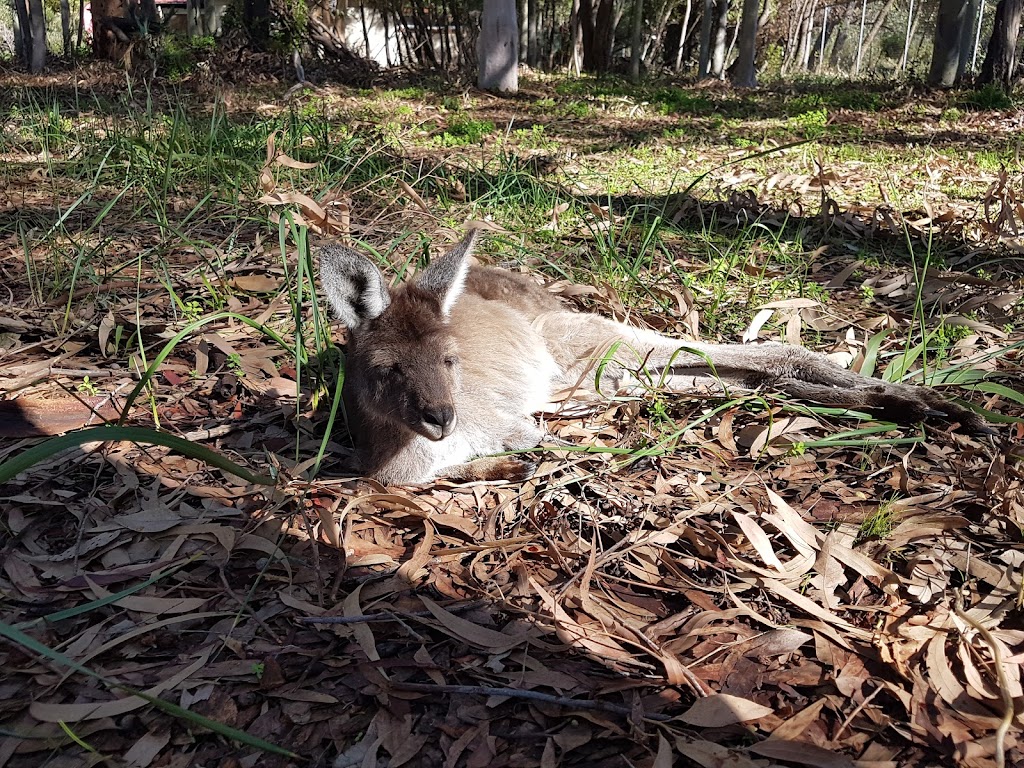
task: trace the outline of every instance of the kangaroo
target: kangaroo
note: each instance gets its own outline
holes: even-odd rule
[[[715,395],[731,387],[749,389],[772,387],[784,394],[824,404],[880,410],[904,423],[939,416],[972,431],[986,431],[980,416],[929,389],[868,378],[838,367],[822,355],[800,347],[775,342],[741,345],[682,341],[593,314],[572,310],[529,277],[490,267],[470,266],[468,260],[481,232],[472,228],[460,243],[408,281],[391,289],[379,269],[363,254],[337,243],[320,247],[321,279],[327,298],[349,334],[343,397],[361,471],[382,483],[393,485],[425,483],[442,476],[456,480],[526,480],[536,467],[518,457],[491,454],[535,448],[545,435],[533,416],[566,387],[591,396],[642,390],[651,383],[675,391]]]

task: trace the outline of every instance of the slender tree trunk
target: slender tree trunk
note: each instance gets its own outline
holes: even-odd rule
[[[525,58],[528,50],[528,33],[529,15],[528,0],[516,0],[517,8],[518,30],[518,46],[521,62],[525,62]]]
[[[978,80],[979,85],[998,83],[1008,91],[1012,89],[1017,62],[1016,53],[1024,8],[1024,0],[1000,0],[996,8],[992,34]]]
[[[672,0],[663,0],[660,9],[655,17],[656,21],[651,31],[645,38],[641,46],[643,63],[649,68],[653,66],[656,59],[664,49],[666,33],[669,20],[674,10]]]
[[[713,13],[713,0],[703,0],[703,7],[701,23],[699,63],[698,70],[698,77],[702,78],[710,76],[711,44]]]
[[[614,0],[598,0],[598,5],[594,22],[593,47],[592,58],[593,64],[592,71],[599,73],[608,72],[611,68],[611,53],[614,42],[615,18]]]
[[[71,56],[72,48],[71,14],[69,0],[60,0],[61,28],[62,32],[63,54],[66,58]]]
[[[716,7],[716,25],[714,43],[711,59],[711,74],[718,79],[722,79],[724,75],[725,63],[727,51],[727,44],[729,0],[717,0]]]
[[[739,35],[739,53],[737,62],[732,74],[732,83],[739,87],[755,88],[757,84],[756,73],[756,43],[758,28],[758,19],[760,0],[744,0],[743,4]]]
[[[862,6],[856,56],[855,63],[854,74],[859,76],[861,67],[866,16],[867,4],[867,0],[862,0]]]
[[[484,0],[480,33],[478,41],[479,87],[484,90],[495,90],[515,93],[518,89],[518,29],[515,0]]]
[[[799,60],[800,52],[801,33],[803,28],[807,4],[806,0],[797,0],[790,8],[787,21],[786,40],[783,51],[783,60],[781,68],[781,74],[787,73],[795,62]]]
[[[545,0],[540,33],[540,50],[541,66],[550,71],[553,66],[554,47],[555,35],[558,28],[557,13],[557,3],[553,0]]]
[[[80,49],[82,45],[84,32],[84,10],[85,0],[79,0],[78,5],[77,24],[76,41],[75,43],[76,49]]]
[[[682,60],[688,29],[692,7],[692,0],[685,0],[685,7],[683,17],[681,22],[679,43],[676,54],[676,58],[674,64],[674,71],[679,72],[681,68]]]
[[[594,6],[595,0],[578,0],[579,6],[579,15],[581,30],[582,54],[582,69],[589,72],[596,71],[595,14],[596,10]]]
[[[914,0],[910,0],[907,23],[904,48],[900,66],[901,71],[905,71],[907,66],[910,46],[915,17],[914,13],[915,7]]]
[[[41,73],[45,67],[47,50],[46,45],[46,25],[42,0],[28,0],[29,29],[31,40],[31,55],[29,59],[29,71],[34,74]]]
[[[31,38],[29,29],[28,10],[25,0],[12,0],[14,28],[14,46],[16,59],[27,66],[31,55]]]
[[[726,65],[723,69],[720,79],[724,80],[729,70],[728,62],[734,62],[733,56],[735,51],[738,39],[741,25],[738,23],[733,26],[732,33],[726,53],[725,60]]]
[[[966,16],[961,29],[961,37],[959,45],[959,59],[957,64],[956,83],[962,85],[967,75],[969,62],[971,55],[974,30],[978,15],[979,7],[979,0],[964,0]]]
[[[971,70],[972,74],[977,72],[977,58],[980,45],[981,32],[984,20],[985,8],[985,0],[980,0],[977,22],[977,28],[973,44],[973,50],[971,60]]]
[[[894,0],[886,0],[882,7],[879,11],[865,38],[863,47],[866,57],[870,58],[870,51],[875,40],[883,27],[894,4]]]
[[[829,57],[828,65],[830,69],[834,70],[838,68],[840,59],[848,37],[849,21],[851,17],[850,9],[848,5],[843,11],[841,17],[836,20],[835,25],[835,33],[831,51]]]
[[[937,17],[932,60],[927,82],[934,87],[950,87],[954,85],[961,56],[962,29],[967,19],[967,8],[963,0],[940,0]]]
[[[581,22],[581,0],[577,0],[573,0],[570,15],[570,47],[569,68],[571,73],[578,75],[582,72],[583,52],[583,26]],[[589,6],[590,0],[582,0]]]
[[[528,16],[527,25],[527,50],[526,63],[532,68],[536,68],[539,61],[539,45],[540,41],[539,22],[540,11],[539,6],[539,0],[527,0],[527,12]]]
[[[640,78],[642,51],[641,52],[643,29],[643,0],[633,0],[630,63],[630,77],[632,82],[638,83]]]
[[[820,72],[824,62],[825,47],[829,30],[829,8],[827,5],[822,8],[822,16],[819,30],[817,40],[812,46],[811,56],[808,64],[809,70],[812,69],[816,72]]]
[[[812,2],[809,13],[807,14],[803,39],[800,62],[801,67],[805,72],[809,71],[811,58],[813,49],[815,16],[817,8],[815,3]]]

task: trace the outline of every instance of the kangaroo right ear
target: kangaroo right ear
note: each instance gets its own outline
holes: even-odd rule
[[[463,291],[469,267],[468,260],[474,249],[481,233],[480,228],[471,228],[457,245],[444,255],[432,261],[416,278],[416,284],[421,288],[436,295],[441,304],[443,315],[447,317],[455,303]]]
[[[322,285],[329,301],[341,321],[351,330],[356,329],[380,315],[391,303],[390,293],[380,270],[364,255],[350,248],[336,244],[326,244],[320,248],[320,273]]]

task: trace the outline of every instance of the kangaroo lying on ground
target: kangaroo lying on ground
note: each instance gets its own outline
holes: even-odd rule
[[[982,418],[927,388],[883,382],[837,367],[824,356],[796,346],[771,342],[747,345],[684,342],[595,315],[573,311],[530,278],[494,268],[469,266],[468,259],[481,231],[474,228],[454,249],[432,262],[414,278],[391,290],[377,267],[363,253],[332,243],[321,247],[321,278],[326,295],[349,333],[343,396],[361,470],[384,484],[424,483],[441,476],[459,480],[526,479],[535,465],[516,457],[489,455],[537,447],[545,434],[533,417],[560,390],[568,388],[611,396],[624,390],[641,391],[652,382],[673,391],[721,394],[728,387],[753,388],[769,386],[785,394],[825,404],[881,410],[904,423],[934,416],[958,422],[967,430],[984,431]]]

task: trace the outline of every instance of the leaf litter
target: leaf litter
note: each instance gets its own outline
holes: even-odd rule
[[[184,434],[260,471],[273,464],[282,474],[273,490],[251,485],[163,447],[90,443],[17,477],[3,489],[3,621],[102,676],[303,755],[302,762],[221,737],[16,644],[2,645],[0,765],[37,766],[55,751],[77,764],[110,755],[131,766],[222,765],[637,765],[766,766],[992,765],[998,748],[1009,766],[1024,760],[1019,738],[1024,632],[1020,622],[1024,520],[1019,423],[1002,425],[996,441],[929,428],[926,441],[845,444],[832,438],[851,425],[774,401],[720,404],[657,396],[660,409],[628,400],[544,414],[551,436],[535,478],[521,485],[453,485],[386,489],[364,479],[321,479],[343,473],[348,450],[341,430],[331,438],[318,480],[308,475],[325,417],[286,354],[251,327],[226,319],[184,340],[162,363],[150,403],[137,402],[129,418]],[[98,291],[81,296],[75,315],[90,334],[55,335],[63,309],[20,301],[3,325],[21,339],[3,353],[4,460],[49,434],[117,414],[143,366],[111,349],[116,328],[127,322],[155,349],[184,324],[154,275],[139,282],[140,298],[106,304]],[[1020,382],[1020,355],[988,355],[1021,340],[998,326],[1014,303],[966,273],[927,273],[920,287],[897,267],[872,270],[864,283],[888,302],[875,316],[851,300],[830,311],[814,302],[765,302],[763,310],[787,315],[787,330],[835,337],[831,350],[863,364],[869,350],[847,329],[900,327],[916,289],[927,306],[958,306],[970,330],[955,354]],[[983,222],[959,211],[923,217],[827,202],[845,240],[943,226],[1012,245],[1018,205],[1007,180],[991,188]],[[251,270],[232,276],[234,310],[286,329],[293,310],[275,299],[285,280],[257,246],[244,256]],[[280,189],[272,169],[305,167],[270,147],[262,183],[266,206],[296,206],[306,223],[328,232],[348,232],[349,202]],[[710,203],[721,211],[746,212],[765,223],[791,213],[751,193]],[[589,307],[624,309],[613,287],[563,284],[561,293]],[[767,176],[764,190],[822,190],[813,180]],[[680,293],[680,327],[699,333],[700,305]],[[978,389],[989,409],[1019,415],[1021,401]],[[841,292],[859,266],[838,263],[830,284]],[[409,187],[410,216],[421,216],[429,197]],[[894,523],[879,535],[866,525],[885,511]],[[197,267],[175,287],[187,299]],[[85,394],[85,375],[100,394]]]

